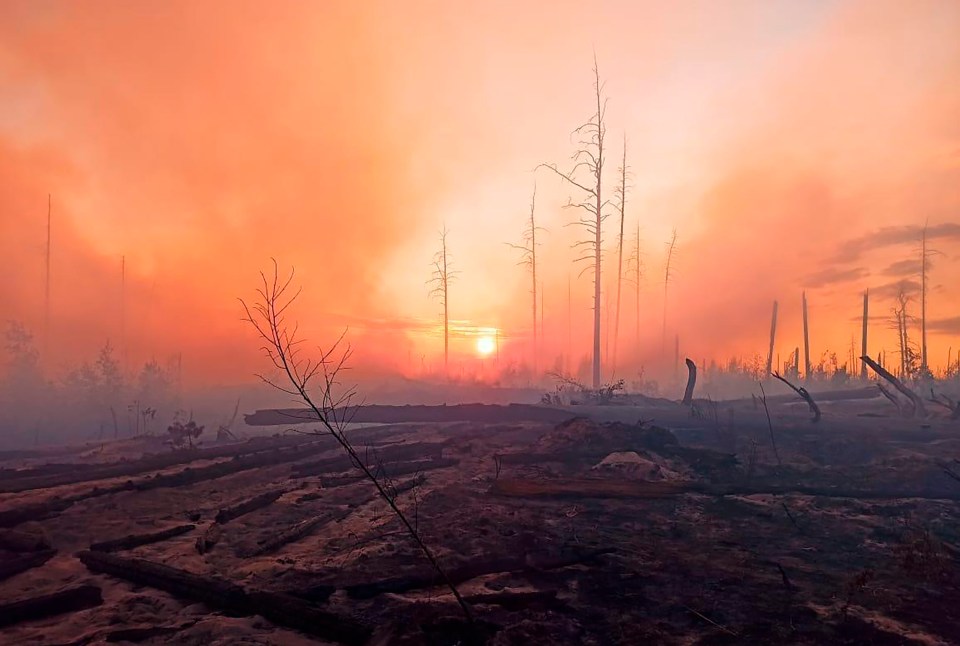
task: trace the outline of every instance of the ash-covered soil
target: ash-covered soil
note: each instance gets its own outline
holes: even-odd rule
[[[5,644],[290,644],[329,643],[412,644],[960,644],[960,483],[945,472],[960,455],[960,424],[943,419],[909,420],[874,415],[860,403],[828,402],[821,423],[812,425],[804,409],[786,405],[771,407],[771,421],[749,402],[699,402],[691,409],[663,402],[651,407],[583,408],[592,418],[550,423],[400,425],[357,431],[354,441],[369,462],[391,477],[399,502],[469,604],[476,621],[466,626],[459,607],[372,486],[355,475],[331,441],[309,436],[283,437],[184,451],[176,458],[142,458],[175,453],[153,438],[137,438],[40,458],[14,456],[0,463],[0,603],[40,600],[0,611],[0,640]],[[133,535],[138,537],[91,551],[90,546]]]

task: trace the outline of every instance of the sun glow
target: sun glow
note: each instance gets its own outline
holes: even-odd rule
[[[492,337],[484,336],[477,339],[476,346],[478,354],[485,357],[493,354],[496,349],[496,342]]]

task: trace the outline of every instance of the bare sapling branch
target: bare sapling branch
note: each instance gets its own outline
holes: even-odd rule
[[[762,382],[758,382],[761,392],[760,401],[762,402],[768,423],[768,427],[772,446],[778,465],[782,467],[782,462],[776,445],[772,420],[770,415],[764,388]]]
[[[416,526],[398,505],[397,490],[388,479],[380,475],[380,466],[371,466],[367,456],[361,456],[347,437],[346,430],[357,410],[352,402],[356,392],[353,387],[344,387],[339,378],[348,367],[352,349],[344,341],[346,330],[327,351],[321,349],[319,359],[307,358],[302,351],[303,340],[297,337],[297,324],[288,322],[289,310],[301,292],[293,289],[294,270],[285,278],[280,277],[277,262],[273,260],[273,276],[261,272],[261,285],[257,292],[257,300],[250,304],[240,298],[244,311],[243,320],[252,325],[262,343],[262,350],[279,374],[276,379],[257,374],[264,382],[299,399],[309,408],[313,415],[308,421],[318,421],[322,428],[319,432],[331,435],[348,455],[354,468],[358,469],[374,486],[380,498],[384,500],[442,581],[451,591],[468,621],[473,621],[470,608],[424,541]]]

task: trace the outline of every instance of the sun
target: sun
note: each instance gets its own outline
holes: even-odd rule
[[[494,353],[496,349],[496,343],[494,339],[488,336],[478,337],[476,344],[476,347],[478,354],[485,357]]]

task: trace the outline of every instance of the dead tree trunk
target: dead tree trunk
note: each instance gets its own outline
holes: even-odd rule
[[[914,407],[914,414],[923,417],[927,416],[922,399],[918,395],[908,388],[897,378],[879,365],[871,358],[867,356],[862,356],[861,360],[867,364],[872,369],[881,377],[886,380],[913,403]]]
[[[623,268],[623,252],[625,217],[625,205],[626,201],[628,169],[626,161],[627,151],[626,135],[624,135],[623,152],[623,157],[620,169],[620,184],[615,190],[619,203],[620,224],[618,242],[618,265],[613,337],[612,372],[615,371],[617,359],[619,330],[621,306],[621,299]]]
[[[688,378],[684,396],[682,402],[683,405],[691,405],[697,377],[697,371],[696,364],[691,359],[687,358],[685,360],[688,371]]]
[[[786,379],[776,372],[774,372],[773,376],[784,383],[793,390],[806,401],[813,415],[812,422],[815,423],[819,422],[821,418],[821,412],[818,406],[812,397],[806,389],[802,387],[796,387]]]
[[[861,356],[868,356],[868,319],[869,297],[869,290],[866,290],[863,295],[862,339],[861,348]],[[868,376],[867,369],[867,365],[863,363],[860,377],[862,381],[866,381]]]
[[[448,253],[447,240],[448,231],[444,226],[440,237],[441,247],[435,255],[433,260],[434,270],[429,283],[434,286],[430,294],[440,298],[443,309],[444,349],[444,377],[449,378],[449,302],[448,298],[450,285],[456,273],[452,268],[452,263]]]
[[[773,304],[773,309],[771,325],[769,347],[766,365],[766,375],[770,375],[772,371],[773,354],[774,350],[778,308],[778,302],[775,300]]]
[[[607,216],[604,211],[609,202],[603,199],[602,182],[605,159],[605,113],[606,101],[603,96],[603,85],[600,81],[596,58],[594,64],[594,94],[596,105],[595,111],[590,120],[578,127],[574,132],[580,136],[579,148],[573,155],[574,169],[564,174],[553,165],[545,164],[539,165],[550,170],[569,184],[583,192],[583,198],[578,202],[571,201],[567,207],[581,209],[582,213],[577,222],[586,231],[588,238],[575,244],[577,248],[585,247],[585,253],[574,261],[589,261],[587,269],[592,269],[594,281],[593,308],[593,352],[592,381],[594,389],[599,389],[601,380],[601,285],[602,225]],[[586,184],[576,176],[578,168],[585,168],[590,177]]]
[[[241,502],[233,506],[219,509],[214,521],[220,524],[225,524],[230,521],[251,512],[271,504],[281,497],[287,491],[284,489],[276,489],[259,495]]]
[[[808,321],[808,314],[807,301],[805,293],[803,291],[802,298],[803,337],[804,353],[804,379],[809,381],[811,368],[810,357],[809,332]]]

